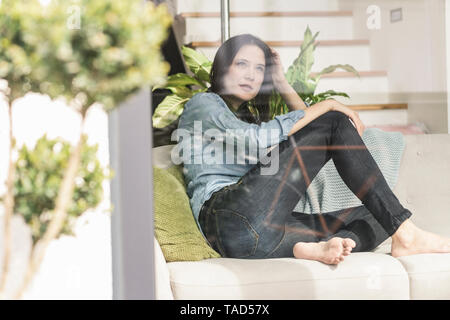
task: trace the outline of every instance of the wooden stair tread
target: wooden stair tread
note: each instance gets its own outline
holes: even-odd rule
[[[315,41],[316,46],[340,46],[361,45],[369,45],[370,41],[366,39],[354,39],[356,40],[350,39],[352,40],[323,40]],[[299,40],[293,41],[273,41],[269,40],[264,42],[270,46],[277,47],[300,47],[304,40],[297,41]],[[192,41],[186,45],[194,48],[199,47],[219,47],[222,43],[219,41]]]
[[[341,71],[337,71],[332,73],[322,75],[321,78],[344,78],[353,77],[357,78],[357,77],[354,73],[350,72]],[[382,70],[376,70],[374,71],[358,71],[360,77],[378,77],[387,76],[387,72]],[[318,74],[317,72],[312,72],[310,76],[314,76]]]
[[[365,111],[372,110],[383,110],[408,109],[408,104],[406,103],[389,103],[385,104],[366,104],[350,105],[346,105],[353,110]]]
[[[294,17],[332,17],[353,16],[353,11],[267,11],[253,12],[247,11],[243,12],[239,11],[230,12],[230,17]],[[201,18],[220,17],[220,12],[183,12],[178,14],[184,18]]]

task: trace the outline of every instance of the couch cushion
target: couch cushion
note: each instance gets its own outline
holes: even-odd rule
[[[419,255],[414,255],[396,258],[402,263],[408,274],[410,281],[410,295],[411,299],[450,299],[450,254],[417,254]]]
[[[175,299],[409,299],[409,283],[407,274],[399,261],[389,255],[373,253],[353,253],[337,266],[331,266],[315,261],[291,258],[246,260],[226,258],[216,259],[209,259],[197,262],[178,262],[168,263],[173,294]]]
[[[391,248],[392,240],[390,237],[387,239],[378,246],[378,247],[371,251],[372,252],[382,254],[391,254]]]
[[[195,261],[210,258],[219,257],[221,256],[209,246],[200,232],[193,216],[185,189],[181,166],[173,166],[167,169],[153,167],[154,199],[154,221],[155,235],[160,245],[162,251],[167,262],[174,261]]]

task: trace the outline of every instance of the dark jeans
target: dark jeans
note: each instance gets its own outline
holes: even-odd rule
[[[352,252],[372,250],[394,233],[401,224],[411,216],[411,212],[403,207],[390,189],[379,168],[349,118],[340,112],[330,111],[319,117],[278,145],[270,153],[278,152],[279,166],[278,172],[272,175],[261,175],[261,168],[269,166],[258,162],[235,184],[227,186],[216,192],[203,204],[199,217],[199,223],[210,245],[224,257],[239,258],[266,258],[293,257],[293,247],[298,242],[314,242],[325,241],[333,237],[351,238],[357,243]],[[363,205],[333,212],[317,214],[307,214],[292,211],[318,172],[332,158],[339,174],[348,187],[361,201]]]

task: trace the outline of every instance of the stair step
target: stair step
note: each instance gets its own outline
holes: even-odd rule
[[[370,51],[368,45],[360,45],[357,41],[355,45],[349,45],[348,42],[340,42],[344,44],[335,46],[327,45],[318,45],[314,53],[314,62],[312,71],[318,72],[331,65],[338,64],[349,64],[357,70],[371,70]],[[278,52],[285,70],[289,67],[298,56],[300,52],[300,46],[298,42],[296,46],[273,46],[280,44],[278,43],[269,41],[269,45],[272,45]],[[212,61],[217,51],[218,47],[210,46],[208,47],[196,47],[196,50],[202,53]],[[218,46],[221,42],[217,42]],[[201,44],[198,41],[196,44]]]
[[[314,52],[314,63],[312,67],[312,72],[318,72],[331,65],[342,64],[348,64],[354,67],[357,71],[364,70],[371,70],[370,49],[368,45],[359,45],[354,45],[318,46]],[[282,63],[286,70],[294,61],[298,56],[300,52],[300,47],[293,47],[277,47],[275,48],[280,55]]]
[[[374,94],[379,93],[377,94],[389,93],[389,88],[387,76],[379,75],[362,76],[361,78],[353,77],[325,77],[321,78],[316,88],[316,93],[324,92],[328,90],[333,90],[337,92],[343,92],[347,93],[350,97],[350,99],[346,98],[343,98],[343,103],[348,104],[355,104],[355,102],[352,102],[352,96],[356,93],[364,93],[369,92]],[[380,102],[371,100],[369,101],[378,103]]]
[[[325,74],[321,76],[321,80],[323,78],[347,78],[349,77],[354,78],[358,78],[356,77],[358,76],[351,72],[347,72],[343,71],[342,72],[336,71],[334,72],[329,74]],[[385,71],[358,71],[359,75],[362,77],[382,77],[387,76],[387,72]],[[319,73],[313,72],[312,71],[311,76],[315,76]]]
[[[258,11],[244,11],[238,12],[234,11],[229,14],[230,18],[241,17],[343,17],[352,17],[354,12],[350,11]],[[216,17],[220,18],[221,15],[220,12],[181,12],[180,15],[185,18],[201,18]]]
[[[404,126],[408,124],[408,109],[383,109],[381,110],[358,110],[359,117],[363,123],[367,128],[372,126],[385,125],[395,125]]]
[[[252,13],[235,13],[230,20],[230,34],[234,35],[246,33],[253,34],[261,38],[283,40],[302,39],[306,28],[309,26],[313,33],[319,32],[319,38],[324,39],[352,39],[354,34],[353,29],[354,22],[351,12],[345,12],[341,15],[325,12],[321,16],[319,12],[312,12],[307,15],[301,17],[287,14],[295,14],[295,12],[282,12],[279,16],[277,12],[264,12],[260,13],[254,12]],[[188,37],[186,37],[185,42],[194,41],[204,41],[217,40],[221,39],[221,21],[218,14],[208,13],[202,17],[203,13],[188,13],[189,16],[184,18]]]
[[[404,103],[397,104],[393,103],[387,103],[385,104],[345,104],[351,109],[357,111],[360,118],[363,123],[366,127],[372,126],[383,125],[406,125],[408,122],[408,104]]]
[[[339,10],[338,0],[316,0],[312,1],[286,0],[248,0],[244,1],[240,0],[230,0],[230,11],[320,11],[318,10],[327,11],[335,11]],[[177,11],[180,12],[220,12],[220,0],[177,0]]]
[[[335,46],[358,45],[369,45],[370,41],[366,39],[357,39],[353,40],[320,40],[315,42],[317,47],[322,46]],[[300,47],[304,40],[297,41],[296,39],[291,41],[265,41],[269,46],[280,47]],[[194,48],[201,47],[219,47],[222,43],[219,41],[193,41],[186,45]]]
[[[378,110],[392,110],[396,109],[399,110],[408,109],[408,104],[406,103],[397,104],[391,103],[393,104],[362,104],[348,105],[351,109],[359,111]]]

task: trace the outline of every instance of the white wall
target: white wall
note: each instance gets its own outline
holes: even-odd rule
[[[450,0],[446,0],[445,7],[445,16],[446,24],[445,28],[446,32],[446,53],[447,61],[450,61]],[[447,95],[447,120],[448,118],[447,125],[449,135],[450,133],[450,95]],[[450,92],[450,63],[448,63],[447,66],[447,93]]]

